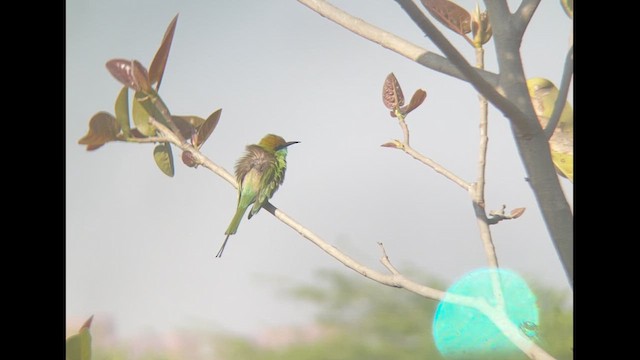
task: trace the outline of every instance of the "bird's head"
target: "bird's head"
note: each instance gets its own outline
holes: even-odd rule
[[[537,91],[542,90],[546,91],[545,92],[545,93],[549,91],[551,89],[555,88],[555,85],[550,81],[544,78],[532,78],[527,80],[527,86],[529,91],[531,95],[534,95]]]
[[[263,148],[269,151],[273,151],[274,152],[280,150],[289,146],[293,144],[299,143],[299,141],[293,141],[287,142],[281,137],[277,135],[272,134],[268,134],[261,139],[258,145]]]

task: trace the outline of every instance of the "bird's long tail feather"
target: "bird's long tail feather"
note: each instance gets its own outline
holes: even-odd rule
[[[242,206],[245,205],[240,203],[235,214],[225,233],[227,235],[219,251],[215,257],[221,257],[223,251],[229,238],[229,236],[236,233],[243,216],[248,206]]]
[[[218,258],[220,258],[223,252],[230,235],[231,234],[227,235],[223,243],[216,256]]]

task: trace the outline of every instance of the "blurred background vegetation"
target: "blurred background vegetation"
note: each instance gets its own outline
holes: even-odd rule
[[[253,338],[210,329],[182,329],[169,336],[142,337],[126,341],[115,340],[109,333],[114,331],[99,326],[100,318],[96,317],[92,328],[93,342],[93,360],[175,360],[179,359],[264,360],[286,359],[306,360],[395,359],[399,360],[426,359],[444,359],[436,348],[431,334],[432,324],[437,302],[429,300],[403,290],[381,286],[343,270],[322,270],[318,274],[315,284],[289,284],[281,288],[288,302],[300,301],[318,309],[315,323],[302,326],[282,327],[266,331],[263,335]],[[530,281],[530,285],[537,298],[540,313],[539,336],[538,342],[545,350],[558,359],[573,359],[573,312],[570,294],[561,292]],[[445,289],[446,284],[425,274],[413,271],[406,276],[434,287]],[[518,358],[526,359],[523,354]]]

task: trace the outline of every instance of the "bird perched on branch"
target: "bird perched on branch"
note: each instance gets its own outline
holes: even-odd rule
[[[557,125],[549,141],[552,160],[559,175],[568,179],[573,183],[573,142],[574,134],[573,130],[574,126],[573,110],[569,103],[565,102]],[[532,78],[527,80],[527,85],[536,114],[542,127],[546,127],[554,110],[555,103],[559,95],[559,90],[550,80],[543,78]]]
[[[221,257],[229,236],[236,233],[241,220],[248,207],[253,204],[248,216],[248,220],[255,215],[272,196],[283,182],[285,178],[287,149],[290,145],[299,143],[299,141],[286,142],[281,136],[269,134],[262,138],[258,144],[254,144],[246,146],[246,152],[237,162],[235,166],[235,173],[238,184],[238,202],[236,212],[225,233],[227,235],[216,257]]]

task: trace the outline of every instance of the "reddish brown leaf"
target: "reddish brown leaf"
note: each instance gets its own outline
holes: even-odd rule
[[[91,325],[93,317],[93,315],[91,315],[84,323],[81,327],[80,330],[85,329],[89,329]]]
[[[157,83],[156,87],[156,91],[158,91],[160,86],[170,50],[179,14],[177,14],[170,23],[165,33],[160,46],[154,57],[149,69],[149,79],[151,84]]]
[[[400,107],[404,105],[404,97],[400,86],[394,74],[390,73],[386,78],[383,87],[383,92],[382,97],[384,105],[389,109],[393,110]]]
[[[120,59],[112,59],[107,62],[106,65],[107,68],[114,78],[120,82],[124,85],[135,90],[140,90],[136,88],[136,83],[132,71],[132,63],[130,60]]]
[[[105,144],[101,144],[97,145],[87,145],[86,150],[88,151],[92,151],[97,149],[103,146]]]
[[[109,72],[120,82],[124,85],[136,91],[141,91],[148,92],[150,89],[149,77],[146,68],[136,60],[112,59],[107,62],[106,66]]]
[[[426,98],[427,94],[425,90],[421,89],[418,89],[413,95],[408,105],[400,109],[401,113],[405,115],[409,114],[412,111],[416,108],[421,105]]]
[[[401,148],[400,144],[397,140],[393,140],[395,141],[388,142],[384,144],[381,145],[381,147],[399,148]]]
[[[146,136],[140,132],[137,128],[134,128],[130,130],[130,135],[135,138],[145,138]]]
[[[184,139],[190,139],[196,134],[197,130],[205,121],[205,120],[199,117],[195,116],[177,116],[171,115],[172,120],[179,130]]]
[[[195,167],[197,164],[194,158],[192,153],[189,151],[183,151],[181,158],[182,158],[183,163],[189,167]]]
[[[148,93],[151,89],[151,84],[149,80],[149,75],[146,68],[142,64],[136,60],[132,60],[132,75],[135,83],[138,89],[143,92]]]
[[[459,34],[468,34],[471,30],[471,15],[463,8],[449,0],[421,0],[422,3],[431,15],[437,20],[451,30]]]
[[[107,142],[115,140],[120,130],[120,126],[115,118],[110,114],[106,112],[99,112],[92,117],[89,124],[89,129],[86,135],[78,141],[79,144],[87,145],[87,151],[95,150]]]
[[[513,219],[515,219],[519,217],[525,212],[526,208],[516,208],[511,211],[510,216]]]
[[[220,118],[222,109],[218,109],[211,114],[198,130],[193,140],[193,143],[196,148],[200,148],[212,133],[216,126]]]

